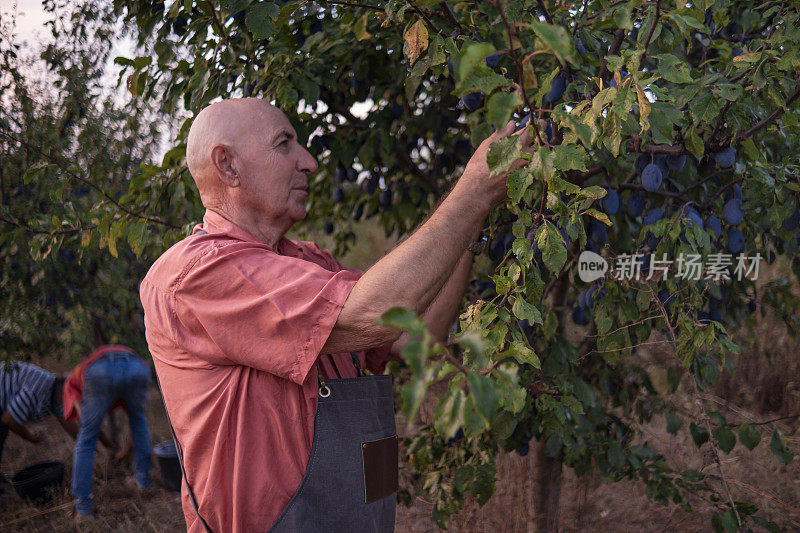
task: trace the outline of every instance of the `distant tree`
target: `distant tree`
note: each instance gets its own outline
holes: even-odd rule
[[[133,205],[125,199],[130,185],[148,179],[146,163],[159,143],[159,125],[146,104],[127,103],[127,93],[116,94],[105,88],[102,79],[115,34],[114,14],[100,2],[89,2],[60,9],[50,5],[52,43],[37,51],[20,47],[14,34],[15,20],[11,11],[0,14],[0,215],[0,299],[4,304],[0,320],[0,357],[5,360],[33,354],[67,356],[73,360],[100,342],[122,342],[146,353],[141,310],[136,287],[149,266],[139,256],[149,247],[154,249],[145,224],[152,221],[169,229],[175,224],[147,214],[148,205],[168,206],[178,178],[163,181],[163,190],[153,183],[150,189],[155,195],[148,203]],[[181,190],[171,220],[191,218],[182,208],[188,196]]]

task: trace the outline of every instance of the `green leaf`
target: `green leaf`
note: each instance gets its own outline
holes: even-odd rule
[[[738,428],[739,439],[748,450],[753,450],[759,443],[761,439],[761,435],[759,431],[750,425],[745,423]]]
[[[384,313],[378,320],[378,324],[384,326],[411,332],[418,332],[420,329],[425,330],[424,322],[412,311],[401,307],[393,307]]]
[[[463,391],[460,387],[456,386],[451,388],[449,392],[437,406],[434,411],[434,428],[440,436],[446,439],[453,438],[461,425],[461,421],[460,417],[462,404],[465,396]]]
[[[543,324],[542,316],[538,308],[534,305],[526,301],[524,297],[520,295],[516,299],[511,310],[515,316],[521,320],[527,320],[531,324]]]
[[[694,155],[698,158],[702,158],[704,151],[704,146],[702,140],[697,134],[694,127],[689,129],[688,133],[685,138],[686,148]]]
[[[698,447],[700,446],[709,440],[709,435],[707,430],[698,426],[693,422],[691,422],[689,427],[691,435],[695,443]]]
[[[583,214],[589,215],[608,226],[612,226],[612,223],[606,214],[599,211],[595,209],[587,209]]]
[[[512,113],[522,102],[518,92],[497,92],[490,97],[486,107],[486,120],[498,129],[502,129],[508,121]]]
[[[401,388],[401,410],[409,422],[413,420],[426,394],[428,384],[426,380],[418,376],[414,376]]]
[[[248,8],[245,19],[245,23],[248,29],[256,39],[268,39],[274,36],[276,29],[272,19],[276,15],[271,3],[259,3]]]
[[[675,83],[692,83],[693,80],[689,73],[688,66],[682,61],[672,54],[660,54],[658,57],[658,73],[666,80]]]
[[[495,72],[484,64],[481,64],[474,67],[461,84],[457,88],[454,94],[461,96],[471,92],[481,92],[487,95],[491,94],[496,89],[502,87],[509,87],[511,84],[510,80]]]
[[[767,520],[763,518],[757,516],[753,516],[752,518],[754,522],[762,527],[771,533],[780,533],[780,528],[773,522]]]
[[[705,474],[699,471],[695,470],[686,470],[681,473],[681,476],[688,481],[695,483],[705,479]]]
[[[726,453],[730,453],[730,451],[734,448],[736,441],[735,434],[731,431],[725,428],[718,428],[713,431],[714,436],[717,441],[719,448]]]
[[[521,342],[517,341],[512,341],[509,346],[509,348],[503,355],[510,355],[521,364],[528,364],[538,369],[541,368],[540,360],[534,351]]]
[[[781,463],[786,464],[790,463],[792,460],[794,455],[792,451],[788,449],[785,441],[781,437],[778,430],[774,430],[772,436],[770,443],[770,449],[774,455],[778,458]]]
[[[695,124],[702,124],[712,121],[720,113],[720,105],[718,99],[709,93],[706,93],[697,98],[693,99],[689,106]]]
[[[566,262],[567,256],[566,244],[562,236],[556,226],[552,223],[546,222],[546,241],[543,247],[541,242],[539,242],[539,247],[542,252],[542,257],[543,261],[549,270],[554,274],[558,274],[561,270]]]
[[[497,406],[498,401],[490,378],[477,372],[473,372],[467,375],[467,380],[470,396],[474,398],[476,408],[487,420],[491,418]]]
[[[529,267],[533,258],[533,252],[531,242],[526,238],[516,238],[512,244],[512,251],[523,266]]]
[[[573,64],[575,63],[575,49],[570,35],[565,27],[533,21],[530,26],[539,38],[543,41],[546,49],[551,51],[559,60],[563,64],[565,60]]]
[[[671,411],[666,413],[667,428],[667,433],[675,435],[682,426],[683,421],[678,415]]]
[[[469,394],[462,404],[462,411],[461,418],[463,422],[463,429],[465,436],[470,437],[478,436],[489,428],[490,424],[488,419],[479,411],[475,403],[475,398],[474,394]]]
[[[586,163],[588,158],[586,151],[581,145],[575,144],[562,144],[553,148],[553,164],[556,169],[565,171],[572,170],[587,171]]]
[[[500,174],[509,170],[514,162],[518,160],[521,152],[520,137],[516,136],[509,136],[493,142],[487,155],[487,163],[492,175]]]
[[[23,184],[28,185],[36,175],[49,166],[50,166],[50,163],[45,162],[41,162],[33,165],[27,168],[23,176]]]
[[[148,56],[144,56],[142,57],[138,57],[133,60],[132,64],[134,68],[138,70],[143,68],[151,64],[152,58]]]
[[[491,44],[485,43],[481,43],[467,42],[463,47],[457,61],[454,62],[454,73],[459,84],[464,84],[476,67],[481,66],[488,69],[485,64],[485,58],[495,52],[494,48]]]

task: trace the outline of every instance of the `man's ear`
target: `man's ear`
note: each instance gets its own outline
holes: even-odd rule
[[[232,188],[239,187],[241,183],[240,177],[238,173],[235,169],[233,160],[234,154],[230,147],[223,145],[217,145],[212,148],[211,155],[211,162],[217,176],[225,185]]]

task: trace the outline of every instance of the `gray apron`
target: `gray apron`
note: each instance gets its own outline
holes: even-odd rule
[[[365,375],[357,365],[361,378],[320,380],[320,386],[312,449],[304,477],[298,489],[278,519],[269,531],[274,533],[291,532],[394,532],[396,496],[398,482],[398,458],[391,375]]]
[[[351,356],[359,374],[358,378],[323,380],[318,371],[319,386],[314,435],[308,464],[299,488],[269,531],[274,533],[353,532],[394,532],[396,493],[398,486],[398,443],[395,424],[391,375],[364,375],[355,352]],[[183,479],[190,501],[203,528],[210,533],[214,532],[201,515],[192,489],[188,482],[183,464],[183,453],[167,415],[172,436],[176,446]]]

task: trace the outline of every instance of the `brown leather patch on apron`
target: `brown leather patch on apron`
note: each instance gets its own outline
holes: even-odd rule
[[[385,498],[398,490],[398,435],[393,436],[377,440],[362,443],[361,447],[362,451],[363,474],[365,491],[365,503],[370,503]]]

